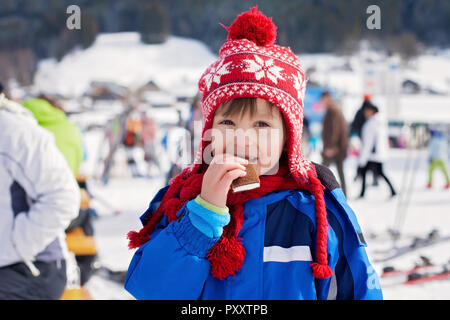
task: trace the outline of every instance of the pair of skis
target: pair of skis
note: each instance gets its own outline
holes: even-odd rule
[[[444,264],[440,265],[436,265],[431,262],[430,259],[424,256],[420,256],[421,262],[417,264],[413,267],[409,269],[400,269],[400,270],[390,266],[384,268],[381,277],[384,282],[389,282],[390,279],[393,279],[390,284],[398,284],[413,285],[428,282],[439,280],[442,280],[450,278],[450,261]]]
[[[423,238],[417,237],[414,238],[411,243],[403,246],[398,247],[394,247],[387,250],[378,250],[373,253],[378,254],[383,254],[384,256],[380,258],[375,258],[373,262],[385,262],[404,255],[419,249],[425,248],[436,244],[443,243],[450,240],[450,236],[440,236],[438,230],[434,229],[427,236]]]

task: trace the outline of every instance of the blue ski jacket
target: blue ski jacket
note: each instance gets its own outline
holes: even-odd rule
[[[166,216],[162,219],[148,241],[136,251],[130,263],[125,282],[125,289],[138,299],[209,299],[222,300],[235,299],[239,300],[356,299],[382,299],[382,294],[377,274],[369,261],[365,250],[366,244],[355,215],[347,203],[344,195],[330,170],[325,167],[315,164],[319,178],[326,188],[325,197],[329,227],[328,232],[328,262],[333,272],[332,277],[325,279],[314,279],[310,266],[315,252],[316,226],[314,197],[307,191],[289,190],[273,192],[259,198],[250,200],[244,203],[244,222],[239,234],[246,252],[245,260],[242,267],[237,273],[222,280],[215,279],[210,273],[210,263],[206,258],[208,250],[219,240],[223,227],[229,222],[229,216],[218,214],[190,200],[177,213],[179,219],[169,224]],[[143,222],[145,217],[155,211],[168,187],[165,187],[158,192],[141,218]]]

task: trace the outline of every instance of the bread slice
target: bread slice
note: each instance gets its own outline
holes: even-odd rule
[[[249,163],[246,167],[246,175],[242,177],[240,177],[236,179],[232,182],[231,187],[234,193],[250,190],[261,187],[260,186],[260,180],[258,175],[255,169],[254,165]]]

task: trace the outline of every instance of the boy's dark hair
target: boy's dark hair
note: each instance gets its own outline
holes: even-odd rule
[[[0,83],[0,94],[4,92],[3,91],[4,88],[1,82]]]
[[[221,108],[221,112],[224,116],[228,117],[229,116],[240,115],[240,117],[244,116],[248,111],[252,117],[256,112],[257,106],[256,102],[258,98],[252,97],[247,98],[237,98],[229,100],[224,103]],[[266,101],[269,106],[274,107],[273,103]]]

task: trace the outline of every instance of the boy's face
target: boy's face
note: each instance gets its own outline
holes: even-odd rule
[[[212,129],[212,152],[213,156],[217,154],[232,154],[239,157],[245,158],[255,165],[256,172],[260,175],[267,174],[275,174],[278,168],[278,162],[282,153],[285,144],[286,136],[284,123],[282,115],[278,108],[272,106],[265,100],[257,98],[255,111],[253,115],[249,112],[238,113],[234,115],[225,116],[223,106],[219,106],[214,117]]]

